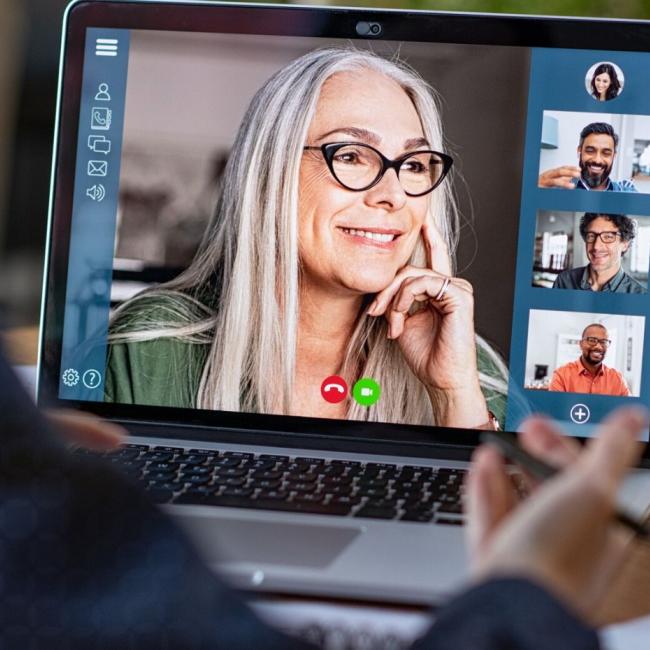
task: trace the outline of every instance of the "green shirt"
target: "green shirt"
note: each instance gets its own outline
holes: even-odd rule
[[[166,406],[180,408],[195,408],[198,388],[209,348],[209,344],[193,343],[175,337],[165,337],[145,341],[112,343],[109,347],[105,378],[105,401],[130,404]],[[482,387],[488,406],[503,427],[505,419],[506,395],[496,390]],[[479,372],[490,377],[502,377],[499,369],[486,350],[478,346],[477,355]],[[142,325],[140,316],[136,315],[124,318],[129,324],[119,328],[124,331],[137,331]],[[162,314],[157,306],[147,312],[148,322],[155,322]],[[163,314],[169,322],[169,312]]]

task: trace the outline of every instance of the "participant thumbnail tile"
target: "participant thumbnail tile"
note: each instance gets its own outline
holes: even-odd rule
[[[543,118],[538,184],[539,188],[650,193],[650,116],[617,114],[556,111],[544,111]]]
[[[645,317],[636,316],[545,310],[530,310],[529,319],[524,388],[532,390],[585,394],[638,397],[640,395]]]
[[[646,294],[648,289],[648,273],[650,262],[650,216],[539,210],[536,219],[536,231],[533,255],[532,285],[536,287],[621,293]]]

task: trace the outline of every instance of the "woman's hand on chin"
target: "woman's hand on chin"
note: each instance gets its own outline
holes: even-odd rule
[[[470,428],[485,425],[489,418],[486,404],[479,385],[473,315],[474,303],[472,285],[463,279],[450,277],[430,268],[408,266],[401,269],[389,286],[379,293],[367,313],[374,317],[384,316],[388,323],[388,337],[397,340],[409,366],[426,387],[432,399],[445,406],[440,424]],[[434,264],[434,244],[431,239],[431,230],[422,228],[429,253],[430,266]],[[425,303],[425,307],[412,314],[408,312],[415,303]]]

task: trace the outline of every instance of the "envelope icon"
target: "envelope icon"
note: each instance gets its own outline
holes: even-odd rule
[[[107,175],[108,165],[107,161],[97,160],[89,160],[87,167],[87,172],[88,176],[95,176],[104,177]]]

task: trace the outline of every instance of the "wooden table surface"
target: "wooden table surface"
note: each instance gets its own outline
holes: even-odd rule
[[[629,620],[650,614],[650,542],[635,541],[631,543],[629,558],[613,581],[607,597],[595,614],[595,619],[602,625]],[[12,363],[24,365],[36,365],[38,334],[38,327],[22,327],[0,333],[3,340],[5,349]]]

